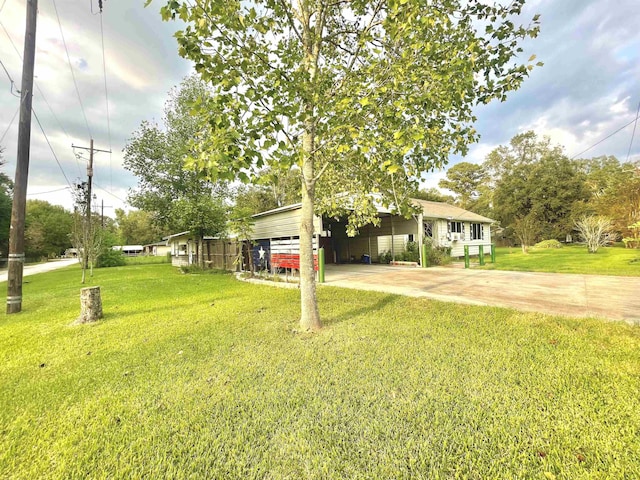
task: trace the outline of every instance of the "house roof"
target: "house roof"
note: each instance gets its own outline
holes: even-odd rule
[[[157,242],[143,245],[143,247],[160,246],[167,246],[167,241],[159,241],[161,242]]]
[[[297,203],[295,204],[289,205],[270,210],[252,215],[252,218],[260,217],[288,211],[295,210],[301,208],[302,204],[301,203]]]
[[[410,199],[414,204],[422,207],[424,216],[432,218],[449,219],[461,221],[468,221],[482,223],[495,223],[495,220],[489,218],[452,205],[440,202],[429,201],[417,199]]]
[[[449,219],[461,221],[468,221],[482,223],[496,223],[496,221],[487,217],[474,213],[456,206],[440,202],[429,201],[411,198],[411,201],[414,205],[422,207],[424,215],[428,218],[432,218]],[[301,208],[301,203],[298,203],[286,206],[259,213],[252,216],[252,218],[257,218],[283,212],[295,210]],[[393,211],[384,207],[380,203],[376,203],[376,207],[379,213],[390,213]]]

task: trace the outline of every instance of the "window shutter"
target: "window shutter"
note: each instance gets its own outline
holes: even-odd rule
[[[484,240],[484,224],[482,224],[480,225],[481,231],[481,239]]]
[[[462,240],[465,240],[465,224],[464,222],[460,222],[461,224],[461,232]]]
[[[449,220],[447,223],[447,239],[450,240],[451,238],[451,223]]]

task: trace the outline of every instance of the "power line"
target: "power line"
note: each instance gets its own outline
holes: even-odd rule
[[[2,11],[5,5],[7,0],[4,0],[1,6],[0,7],[0,12]]]
[[[102,55],[103,63],[104,83],[104,87],[106,103],[106,109],[108,136],[109,150],[112,150],[110,122],[109,103],[109,99],[107,85],[106,58],[105,54],[104,41],[104,31],[103,27],[102,6],[102,0],[99,1],[100,11],[100,29],[101,37]],[[113,154],[109,153],[109,172],[110,188],[113,189],[112,172],[112,155]]]
[[[55,113],[53,109],[47,100],[45,94],[41,89],[38,84],[34,78],[34,84],[40,95],[52,114],[54,118],[66,136],[71,142],[71,138],[66,130]],[[19,59],[22,61],[22,56],[16,46],[11,37],[9,33],[2,23],[0,21],[0,25],[4,31]],[[9,74],[5,67],[5,71],[11,82],[14,83]],[[79,174],[82,175],[81,170],[80,165],[81,164],[77,163]]]
[[[640,102],[639,102],[636,114],[635,122],[633,131],[629,146],[629,147],[626,160],[628,163],[630,155],[636,130],[637,125],[638,117],[640,113]]]
[[[0,142],[1,144],[3,140],[13,124],[14,121],[20,109],[20,107],[19,105],[11,120],[2,136],[1,138],[0,136]]]
[[[2,67],[6,75],[10,82],[11,86],[11,93],[12,95],[18,97],[16,98],[20,98],[20,95],[17,95],[14,91],[15,83],[4,64],[0,59],[0,64]],[[16,87],[15,89],[17,93],[21,93],[20,92]]]
[[[94,181],[94,186],[95,186],[101,190],[115,198],[120,201],[126,204],[127,202],[128,201],[124,200],[118,196],[107,190],[99,185]]]
[[[35,110],[32,109],[33,114],[35,119],[38,124],[53,155],[55,160],[59,167],[70,189],[71,187],[71,183],[67,177],[49,140],[36,113]]]
[[[60,188],[53,190],[51,190],[43,192],[33,192],[28,194],[28,196],[34,196],[48,194],[67,190],[71,187],[62,187],[64,188]]]
[[[70,70],[81,109],[90,138],[93,137],[84,108],[75,76],[69,54],[64,35],[61,23],[56,4],[56,0],[52,0],[53,2],[55,12],[61,35],[67,58]]]
[[[590,150],[604,141],[608,139],[622,130],[636,121],[636,119],[634,119],[613,132],[597,142],[586,149],[575,155],[571,157],[571,161],[572,160],[586,152]]]

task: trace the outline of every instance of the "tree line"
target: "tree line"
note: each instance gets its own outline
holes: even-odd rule
[[[438,185],[453,192],[455,204],[493,219],[504,229],[501,234],[507,242],[531,245],[538,241],[549,239],[564,241],[575,237],[577,221],[588,216],[598,216],[610,219],[613,231],[619,239],[634,235],[633,223],[640,221],[640,165],[636,162],[623,162],[612,156],[603,156],[592,158],[569,159],[560,145],[552,145],[550,139],[531,131],[515,135],[508,144],[500,146],[492,151],[481,164],[462,162],[451,167]]]

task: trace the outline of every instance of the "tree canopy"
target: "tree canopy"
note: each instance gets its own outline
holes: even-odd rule
[[[353,233],[360,225],[378,221],[371,193],[380,193],[384,203],[409,214],[408,193],[416,190],[422,173],[444,165],[451,153],[463,153],[478,136],[473,127],[473,106],[496,99],[504,101],[508,92],[517,88],[533,67],[534,58],[519,60],[521,40],[538,34],[538,16],[521,26],[516,23],[525,0],[516,0],[504,6],[477,1],[445,0],[310,1],[260,0],[197,3],[172,0],[160,9],[164,19],[181,18],[187,25],[176,34],[181,55],[193,61],[202,79],[211,85],[213,94],[193,105],[202,127],[195,139],[189,165],[213,179],[248,179],[266,165],[299,168],[302,194],[302,217],[300,240],[302,329],[320,328],[315,290],[312,249],[313,212],[347,216]]]
[[[73,214],[61,206],[52,204],[43,200],[27,200],[26,206],[25,229],[25,252],[28,257],[51,256],[61,256],[67,248],[71,247],[70,235],[72,231],[73,223]]]
[[[208,93],[206,86],[195,77],[187,77],[179,86],[171,91],[166,104],[162,127],[144,121],[125,147],[124,166],[138,178],[138,186],[129,196],[130,205],[152,214],[154,223],[159,230],[176,232],[190,230],[200,239],[200,246],[204,235],[215,235],[221,233],[225,226],[225,212],[224,197],[226,193],[226,186],[203,176],[198,172],[184,169],[184,159],[193,153],[190,149],[190,142],[196,135],[200,128],[196,118],[190,115],[190,110],[195,102],[207,97]],[[199,259],[202,264],[202,248],[200,247]]]

